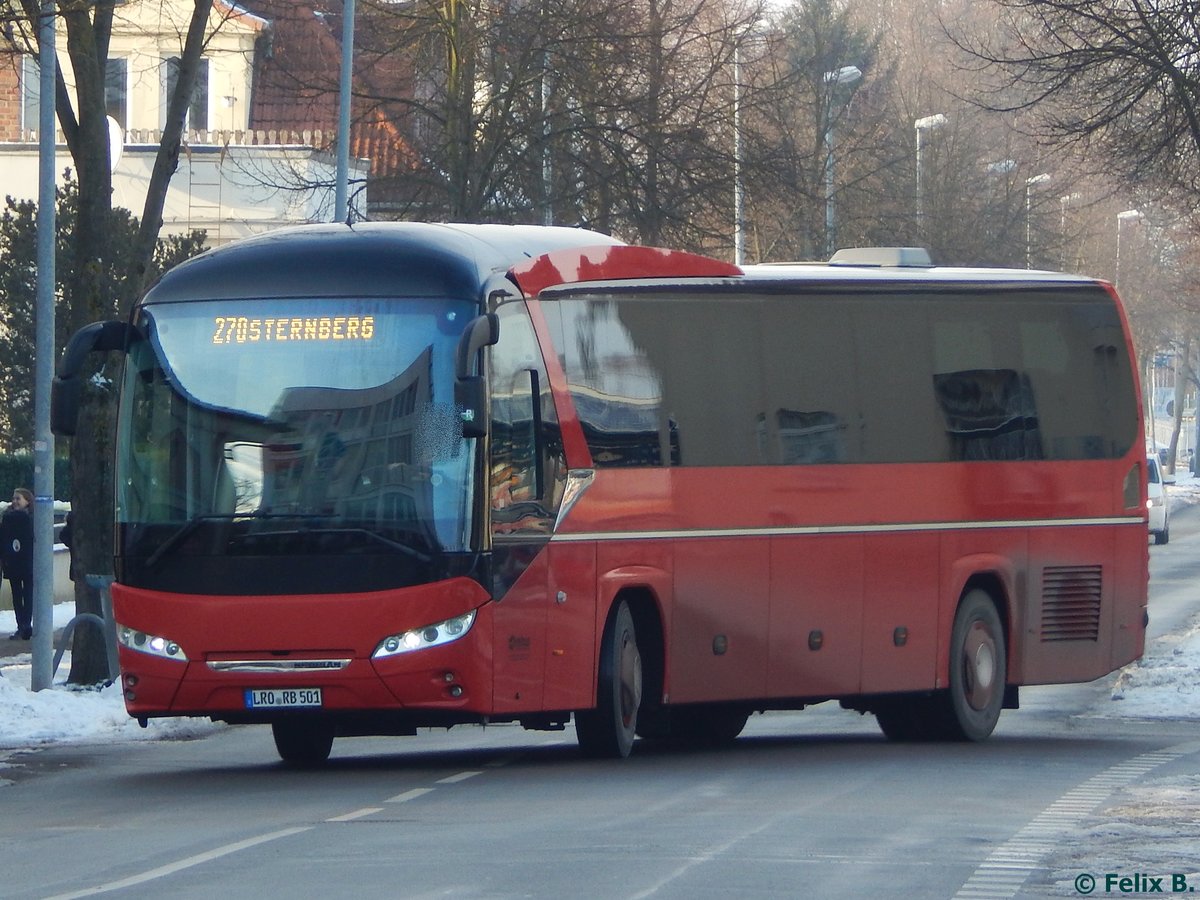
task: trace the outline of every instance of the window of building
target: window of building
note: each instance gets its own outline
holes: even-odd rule
[[[106,68],[105,95],[106,114],[111,117],[124,129],[128,127],[128,59],[121,57],[108,59]]]
[[[207,130],[210,126],[209,101],[210,60],[201,58],[197,73],[196,82],[188,106],[187,116],[185,120],[185,130]],[[181,57],[170,57],[164,60],[164,98],[162,108],[162,120],[164,125],[168,106],[175,92],[181,65]]]
[[[21,60],[21,114],[20,128],[24,131],[34,130],[38,129],[40,121],[40,67],[36,58],[31,55],[24,55]]]

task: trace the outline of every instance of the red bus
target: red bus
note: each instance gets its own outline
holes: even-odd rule
[[[119,349],[126,355],[117,427],[114,611],[126,708],[133,717],[190,716],[269,725],[285,762],[320,763],[338,735],[413,735],[418,727],[513,721],[532,729],[574,728],[586,754],[625,757],[637,738],[716,743],[737,737],[751,713],[832,701],[876,716],[885,735],[898,740],[983,740],[1024,685],[1092,680],[1141,656],[1147,614],[1148,550],[1142,418],[1127,321],[1111,287],[1083,277],[1020,271],[848,265],[738,267],[688,254],[623,245],[600,234],[570,229],[389,223],[288,229],[212,250],[168,272],[123,322],[95,323],[74,336],[58,368],[53,418],[57,433],[71,433],[86,354]]]

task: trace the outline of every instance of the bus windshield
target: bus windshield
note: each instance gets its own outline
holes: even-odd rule
[[[397,553],[424,558],[467,548],[471,531],[472,459],[453,400],[454,352],[461,330],[476,312],[474,302],[453,300],[333,299],[210,300],[145,306],[138,324],[143,337],[129,351],[119,425],[117,514],[128,552],[153,564],[166,555],[287,555]]]

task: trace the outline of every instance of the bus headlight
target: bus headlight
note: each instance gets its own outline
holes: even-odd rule
[[[165,637],[150,634],[116,623],[117,640],[120,644],[132,650],[168,659],[187,662],[187,658],[182,649],[177,643]]]
[[[457,640],[469,632],[475,617],[475,612],[471,611],[463,615],[437,623],[386,637],[380,643],[372,654],[372,658],[381,658],[401,654],[444,644]]]

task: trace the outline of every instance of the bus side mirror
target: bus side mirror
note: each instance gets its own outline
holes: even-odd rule
[[[51,430],[57,436],[74,436],[76,430],[82,382],[80,376],[85,358],[91,353],[126,349],[129,336],[130,326],[125,322],[109,321],[90,324],[79,330],[69,341],[57,365],[51,391]]]
[[[461,417],[463,436],[469,438],[483,438],[488,431],[485,377],[475,372],[477,357],[483,347],[495,345],[499,338],[499,317],[493,313],[487,313],[477,317],[470,322],[461,336],[457,350],[455,393],[455,405]]]

